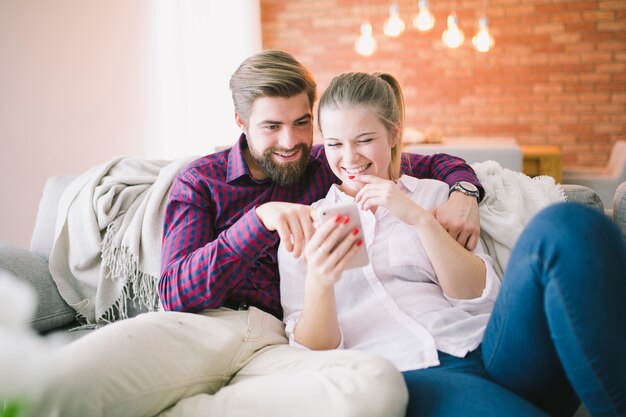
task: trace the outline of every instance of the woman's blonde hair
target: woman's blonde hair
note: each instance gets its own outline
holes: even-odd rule
[[[361,106],[366,107],[375,112],[379,120],[383,123],[395,145],[391,150],[391,159],[388,170],[390,180],[395,180],[399,178],[400,174],[403,143],[404,113],[404,99],[400,84],[392,75],[385,73],[372,73],[353,72],[342,74],[334,78],[321,97],[318,109],[318,121],[321,132],[322,128],[321,111],[326,107],[338,109]]]
[[[291,55],[285,52],[277,50],[265,50],[244,60],[231,77],[229,85],[231,90],[235,111],[248,123],[252,105],[258,97],[278,97],[289,98],[306,91],[310,104],[311,111],[316,98],[316,84],[312,73]]]

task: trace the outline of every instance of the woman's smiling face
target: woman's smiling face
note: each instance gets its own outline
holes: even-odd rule
[[[339,108],[327,107],[320,111],[320,125],[324,140],[326,157],[333,172],[342,182],[341,190],[352,196],[364,185],[350,177],[360,174],[374,175],[389,180],[389,173],[388,169],[391,159],[391,150],[395,145],[390,133],[379,119],[376,112],[366,107],[355,107]]]

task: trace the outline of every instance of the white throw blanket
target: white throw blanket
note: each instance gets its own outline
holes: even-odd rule
[[[531,178],[522,173],[503,168],[494,160],[471,164],[485,190],[485,197],[479,207],[481,227],[481,240],[486,250],[494,261],[494,267],[501,279],[511,254],[514,245],[525,226],[535,214],[548,205],[565,200],[564,192],[555,182],[553,178],[548,176],[542,176]]]
[[[152,311],[159,308],[157,287],[160,270],[162,223],[170,186],[179,170],[196,157],[166,161],[148,160],[130,157],[118,157],[79,176],[65,190],[59,203],[54,243],[50,259],[50,270],[61,295],[77,312],[78,319],[88,325],[100,325],[128,317],[129,301],[137,311]]]

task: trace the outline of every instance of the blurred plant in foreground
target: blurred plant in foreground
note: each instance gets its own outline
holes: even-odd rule
[[[5,273],[0,273],[0,417],[24,417],[29,416],[28,410],[29,406],[40,399],[53,367],[54,362],[53,357],[58,347],[59,343],[55,340],[42,337],[35,333],[29,325],[36,309],[36,296],[34,290],[28,285]]]

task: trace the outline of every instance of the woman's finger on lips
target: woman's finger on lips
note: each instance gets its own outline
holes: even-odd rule
[[[372,188],[372,185],[370,184],[366,184],[358,190],[356,196],[355,195],[355,200],[357,200],[368,190]]]
[[[355,198],[355,201],[360,202],[370,197],[378,195],[385,189],[374,185],[367,185],[359,190]]]
[[[356,175],[356,180],[368,184],[374,184],[379,183],[384,180],[378,176],[366,174]]]

